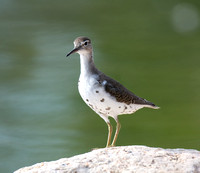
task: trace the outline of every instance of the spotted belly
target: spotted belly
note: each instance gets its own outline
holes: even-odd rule
[[[109,116],[115,118],[119,115],[124,114],[131,114],[140,109],[144,106],[141,105],[131,104],[127,105],[127,104],[122,102],[118,102],[115,98],[105,91],[105,90],[102,86],[94,85],[92,87],[88,85],[89,86],[84,85],[81,83],[79,83],[79,92],[82,98],[88,106],[98,114],[101,116],[103,116],[102,115],[107,117]]]

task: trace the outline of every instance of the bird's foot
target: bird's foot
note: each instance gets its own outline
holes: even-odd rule
[[[112,145],[106,146],[106,148],[115,147],[115,145],[114,145],[110,144]]]

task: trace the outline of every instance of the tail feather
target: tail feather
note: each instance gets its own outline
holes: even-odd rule
[[[161,108],[157,106],[153,104],[154,105],[146,105],[144,106],[150,108],[155,109],[159,109]]]
[[[159,107],[155,105],[156,106],[154,106],[150,108],[156,109],[160,109],[160,107]]]

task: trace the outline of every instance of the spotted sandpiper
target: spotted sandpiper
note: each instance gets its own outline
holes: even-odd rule
[[[108,136],[107,143],[106,147],[110,147],[115,146],[118,135],[121,127],[120,123],[118,119],[118,115],[127,114],[131,114],[142,108],[146,107],[156,109],[160,108],[153,103],[137,96],[127,89],[122,85],[118,82],[111,78],[107,76],[96,68],[94,63],[93,56],[93,51],[91,41],[88,37],[77,37],[74,42],[74,49],[66,55],[68,56],[73,53],[78,53],[80,56],[80,61],[81,67],[79,80],[78,85],[78,89],[81,96],[85,103],[101,117],[107,123],[108,127]],[[113,117],[116,122],[116,129],[114,137],[112,143],[111,142],[112,130],[112,126],[109,120],[109,117]]]

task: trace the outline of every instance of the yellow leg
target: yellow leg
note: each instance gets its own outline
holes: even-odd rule
[[[109,123],[111,122],[107,122],[108,128],[108,136],[107,143],[106,147],[110,147],[111,139],[113,128],[112,130],[112,125]]]
[[[121,125],[118,120],[116,120],[117,124],[116,127],[116,131],[114,136],[113,141],[111,145],[111,147],[115,146],[115,144],[117,140],[118,135],[121,127]]]

